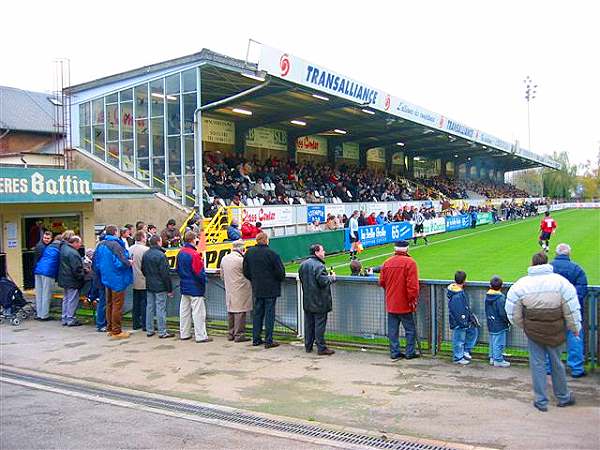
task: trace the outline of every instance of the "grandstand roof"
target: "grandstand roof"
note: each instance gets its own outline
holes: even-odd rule
[[[241,135],[247,129],[264,126],[288,131],[288,142],[300,136],[321,135],[334,139],[336,143],[354,142],[363,149],[375,147],[389,146],[408,155],[466,162],[486,161],[487,166],[509,171],[542,166],[557,168],[557,164],[553,161],[437,113],[431,112],[372,87],[270,47],[262,46],[258,63],[231,58],[206,49],[194,54],[102,78],[69,88],[72,93],[102,90],[102,86],[112,85],[116,89],[127,85],[131,79],[166,73],[201,64],[201,100],[203,106],[235,95],[245,90],[268,81],[266,86],[250,94],[219,105],[205,112],[215,117],[236,122],[236,134]],[[251,115],[240,114],[233,109],[251,111]],[[333,130],[343,130],[344,134]]]

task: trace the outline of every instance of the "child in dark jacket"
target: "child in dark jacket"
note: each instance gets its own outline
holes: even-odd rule
[[[478,337],[478,330],[477,319],[470,309],[468,297],[464,291],[467,275],[464,271],[457,271],[454,278],[455,282],[449,285],[447,290],[449,317],[449,323],[452,330],[452,336],[453,358],[454,363],[464,365],[469,364],[472,358],[471,352],[475,345]]]
[[[495,275],[490,281],[490,288],[487,293],[485,299],[485,311],[487,320],[489,335],[489,355],[490,365],[497,367],[510,367],[510,363],[504,360],[503,354],[510,324],[505,309],[506,296],[500,290],[504,281]]]

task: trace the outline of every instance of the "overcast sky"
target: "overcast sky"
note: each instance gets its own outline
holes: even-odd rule
[[[22,0],[4,2],[2,7],[0,84],[32,90],[49,91],[55,88],[54,59],[64,57],[71,59],[71,80],[74,84],[199,51],[204,47],[243,60],[250,37],[391,93],[403,99],[445,115],[509,141],[519,139],[522,147],[527,147],[527,105],[525,100],[523,79],[529,74],[538,85],[538,95],[531,105],[532,151],[550,154],[554,151],[568,151],[572,161],[579,163],[596,158],[600,142],[600,2],[592,0],[578,1],[412,1],[281,1],[147,1],[33,2]]]

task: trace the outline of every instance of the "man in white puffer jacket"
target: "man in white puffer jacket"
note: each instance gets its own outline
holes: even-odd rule
[[[552,367],[552,386],[559,408],[575,404],[574,396],[568,389],[565,369],[560,359],[561,347],[565,341],[567,327],[578,339],[581,328],[581,318],[580,307],[575,288],[563,277],[554,273],[545,253],[541,252],[533,255],[532,266],[528,268],[528,275],[518,280],[508,291],[505,309],[510,322],[523,329],[528,338],[529,360],[535,399],[534,406],[542,412],[547,411],[548,399],[546,395],[546,378],[545,355],[548,353]]]

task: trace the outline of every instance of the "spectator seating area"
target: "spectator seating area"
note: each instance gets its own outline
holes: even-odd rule
[[[490,198],[517,197],[529,197],[527,193],[507,184],[494,184],[481,181],[467,181],[440,177],[411,179],[375,170],[343,165],[335,167],[327,164],[299,163],[272,158],[264,161],[242,159],[236,156],[228,155],[224,156],[218,152],[208,152],[205,157],[204,185],[210,202],[217,204],[235,204],[250,206],[285,204],[331,203],[354,202],[462,199],[468,198],[467,190]]]

